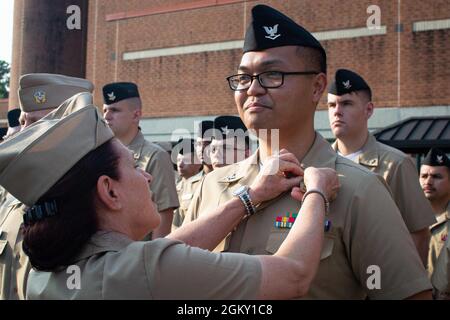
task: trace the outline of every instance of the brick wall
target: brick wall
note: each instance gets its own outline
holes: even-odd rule
[[[353,0],[331,1],[301,0],[265,1],[220,1],[170,0],[150,1],[90,0],[89,5],[86,76],[96,84],[95,102],[102,105],[101,86],[112,81],[133,81],[138,83],[144,103],[144,117],[164,117],[235,113],[235,108],[231,93],[225,81],[226,76],[234,73],[240,59],[241,50],[229,50],[123,61],[123,52],[173,47],[243,39],[244,31],[248,23],[250,8],[257,3],[265,3],[281,10],[312,32],[352,28],[365,27],[368,16],[367,7],[374,4],[381,8],[381,24],[386,26],[387,34],[375,36],[323,41],[328,54],[329,76],[339,67],[351,68],[362,74],[373,88],[375,104],[380,107],[404,107],[450,105],[450,29],[413,33],[412,24],[416,21],[450,18],[450,0],[423,1],[409,0],[401,2],[401,20],[402,32],[397,32],[398,16],[398,2],[391,0]],[[181,8],[194,5],[201,8],[185,10]],[[323,98],[320,108],[325,107]],[[214,3],[231,3],[219,5]]]

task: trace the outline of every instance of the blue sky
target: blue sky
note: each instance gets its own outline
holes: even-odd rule
[[[13,14],[14,0],[0,0],[0,32],[1,36],[0,47],[0,60],[4,60],[11,64],[12,44]]]

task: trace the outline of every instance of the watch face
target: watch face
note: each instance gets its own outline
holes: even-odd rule
[[[233,195],[237,196],[241,194],[247,190],[247,187],[246,186],[242,186],[240,187],[233,192]]]

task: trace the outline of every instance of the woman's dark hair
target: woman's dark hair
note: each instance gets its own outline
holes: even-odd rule
[[[64,266],[72,264],[74,259],[98,228],[98,224],[95,206],[95,196],[97,182],[100,176],[105,175],[118,181],[119,177],[118,165],[120,156],[114,147],[113,138],[83,157],[54,185],[38,200],[37,204],[55,200],[57,205],[57,215],[47,217],[42,220],[28,223],[24,225],[22,230],[24,238],[23,243],[23,250],[29,256],[32,266],[38,270],[47,271],[52,271]]]

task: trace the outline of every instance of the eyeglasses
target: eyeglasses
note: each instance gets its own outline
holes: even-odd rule
[[[240,91],[247,90],[251,85],[254,79],[256,78],[261,86],[262,87],[268,89],[277,88],[282,86],[284,82],[284,77],[287,75],[306,75],[319,74],[319,72],[315,71],[290,72],[272,71],[268,71],[256,75],[242,74],[233,75],[226,78],[228,81],[230,88],[235,91]]]

